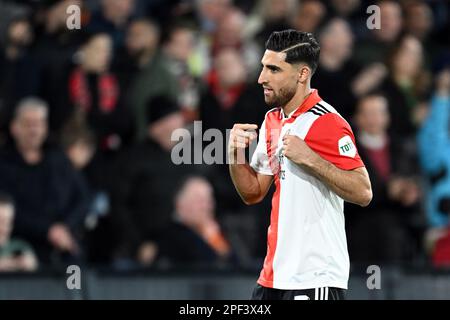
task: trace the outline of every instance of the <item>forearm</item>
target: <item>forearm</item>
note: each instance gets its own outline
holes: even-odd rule
[[[236,189],[238,193],[242,199],[246,204],[253,204],[258,202],[261,200],[262,194],[261,188],[257,176],[257,174],[251,166],[247,162],[243,161],[235,161],[238,159],[236,150],[235,153],[230,155],[230,162],[229,169],[231,178]]]
[[[363,206],[367,206],[370,202],[372,195],[370,181],[366,176],[359,172],[344,170],[338,168],[331,163],[325,160],[318,155],[316,155],[314,161],[307,165],[303,165],[304,168],[317,178],[327,185],[333,192],[346,201]]]

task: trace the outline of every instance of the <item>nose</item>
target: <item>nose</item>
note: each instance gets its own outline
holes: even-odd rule
[[[265,75],[265,71],[263,70],[262,70],[259,76],[258,80],[258,84],[262,85],[263,84],[267,82],[266,79]]]

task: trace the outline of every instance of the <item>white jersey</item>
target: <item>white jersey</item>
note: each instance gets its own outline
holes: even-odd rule
[[[265,287],[281,289],[307,289],[323,287],[334,287],[346,289],[349,275],[349,258],[347,248],[343,207],[343,200],[332,191],[323,183],[286,158],[281,153],[283,136],[287,133],[297,136],[306,142],[309,147],[323,158],[343,170],[350,170],[364,166],[357,152],[353,133],[348,123],[339,115],[335,109],[320,98],[316,89],[290,116],[285,117],[280,107],[270,110],[266,115],[260,130],[259,141],[250,165],[256,172],[267,175],[273,175],[276,187],[272,200],[271,222],[268,231],[268,246],[267,253],[258,283]]]

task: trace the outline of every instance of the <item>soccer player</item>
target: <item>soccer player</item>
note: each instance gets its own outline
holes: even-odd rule
[[[271,222],[268,231],[267,253],[261,273],[253,293],[252,299],[313,300],[341,299],[347,286],[350,266],[346,240],[343,206],[344,200],[366,207],[373,198],[368,174],[356,148],[354,135],[349,125],[332,106],[321,99],[317,91],[310,87],[311,78],[317,66],[320,48],[312,34],[293,30],[273,32],[266,43],[266,50],[261,61],[262,69],[258,81],[263,87],[266,104],[273,108],[268,111],[260,128],[259,141],[250,163],[245,163],[245,149],[256,137],[257,124],[235,124],[230,134],[229,153],[231,178],[240,196],[246,204],[255,204],[263,199],[274,180],[276,188],[272,200]]]

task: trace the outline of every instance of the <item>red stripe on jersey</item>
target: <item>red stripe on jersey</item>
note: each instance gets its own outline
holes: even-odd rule
[[[357,152],[354,135],[350,126],[342,117],[334,113],[329,113],[319,117],[312,125],[307,134],[304,140],[310,148],[326,160],[332,163],[337,167],[344,170],[351,170],[365,165]],[[339,141],[347,136],[350,137],[353,143],[354,153],[349,154],[339,149],[346,146],[340,146]]]
[[[266,140],[267,152],[270,166],[272,169],[274,176],[276,190],[275,191],[272,198],[272,202],[271,221],[268,229],[267,248],[267,252],[264,263],[258,282],[261,285],[267,287],[273,287],[273,261],[277,244],[279,207],[280,197],[280,183],[278,174],[279,168],[278,160],[276,154],[278,139],[281,132],[282,123],[281,118],[281,109],[277,109],[272,112],[268,113],[266,117]]]

